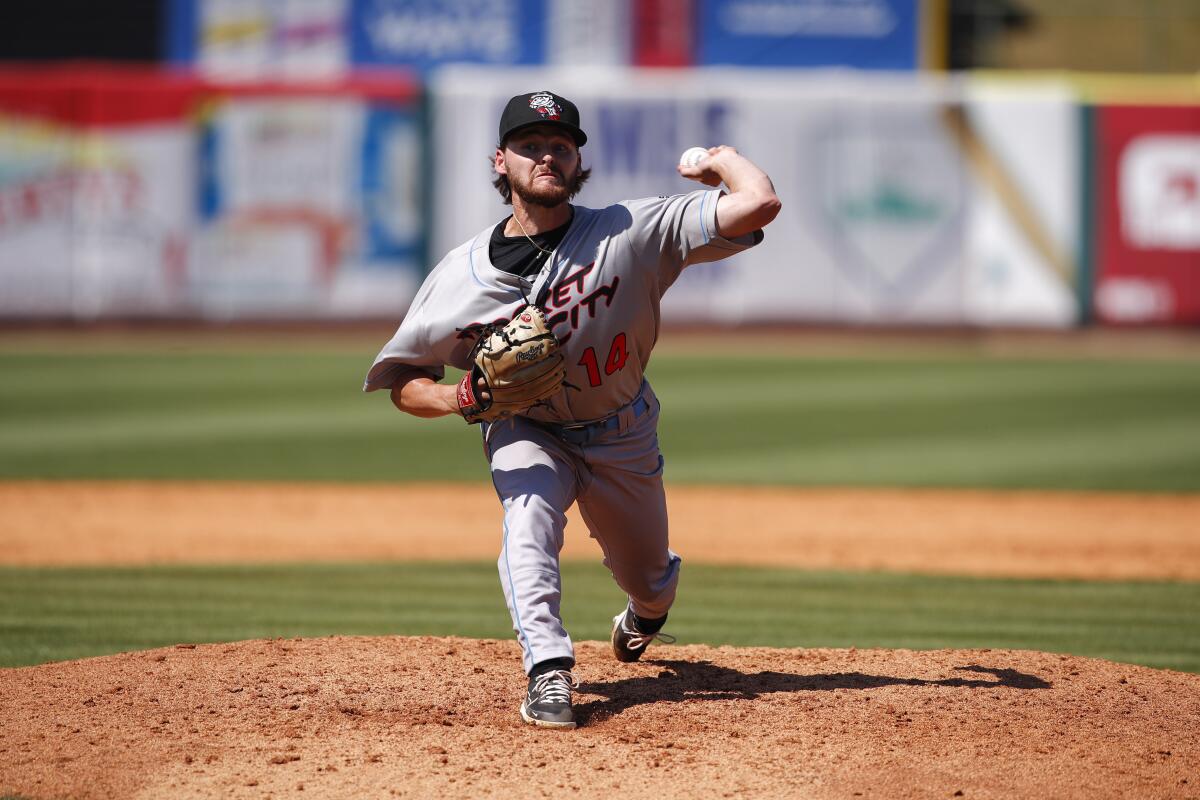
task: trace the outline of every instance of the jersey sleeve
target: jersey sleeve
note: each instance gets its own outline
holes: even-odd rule
[[[440,381],[445,375],[444,365],[431,343],[424,312],[429,297],[428,284],[418,294],[393,337],[380,351],[370,369],[364,382],[363,391],[368,392],[389,388],[405,373],[416,370],[424,372],[436,381]]]
[[[699,190],[687,194],[638,200],[626,204],[631,216],[628,238],[637,258],[657,264],[661,283],[664,288],[672,284],[686,265],[719,260],[752,247],[762,240],[761,230],[730,240],[717,234],[716,214],[717,202],[724,192],[720,190]]]

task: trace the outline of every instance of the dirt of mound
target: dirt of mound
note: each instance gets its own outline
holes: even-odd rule
[[[1199,495],[776,488],[670,486],[672,545],[691,562],[1005,576],[1200,579]],[[407,559],[493,559],[500,540],[499,504],[488,485],[364,485],[161,482],[0,482],[0,564],[27,565],[176,563]],[[569,512],[564,559],[599,559],[599,548],[590,542],[576,510]]]
[[[647,663],[619,665],[599,642],[580,643],[576,705],[583,727],[565,733],[522,725],[515,710],[523,687],[516,644],[459,638],[334,638],[185,646],[0,672],[0,792],[32,798],[156,798],[588,796],[676,798],[712,797],[1061,798],[1200,798],[1200,676],[1050,654],[1000,650],[932,651],[731,649],[700,646],[658,646]]]

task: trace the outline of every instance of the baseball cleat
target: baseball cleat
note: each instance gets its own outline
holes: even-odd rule
[[[566,670],[554,670],[530,679],[526,696],[520,707],[520,715],[526,723],[542,727],[565,729],[572,729],[577,726],[571,705],[572,690],[578,687],[578,683],[572,673]]]
[[[668,643],[674,643],[676,638],[667,634],[659,633],[646,634],[640,631],[637,627],[631,607],[627,606],[625,610],[613,618],[613,626],[611,640],[613,652],[618,661],[625,662],[633,662],[638,661],[650,643],[656,639]]]

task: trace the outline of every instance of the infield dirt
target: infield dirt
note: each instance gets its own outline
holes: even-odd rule
[[[1195,534],[1200,512],[1200,495],[1023,491],[758,488],[670,485],[671,542],[688,562],[969,575],[1106,579],[1200,579],[1200,539]],[[14,482],[0,482],[0,565],[125,565],[163,563],[237,563],[496,558],[500,540],[500,506],[489,484],[361,485],[213,482]],[[600,560],[600,547],[590,540],[576,509],[569,510],[563,558]]]
[[[515,713],[524,686],[515,642],[442,638],[334,637],[176,647],[0,671],[0,796],[95,798],[653,797],[844,798],[1200,798],[1200,675],[1026,651],[980,650],[940,651],[655,647],[644,664],[618,664],[602,642],[578,643],[578,731],[529,729]],[[755,563],[747,552],[766,553],[776,565],[1007,575],[1200,578],[1200,551],[1191,522],[1200,517],[1200,497],[1175,495],[681,488],[670,489],[675,542],[693,561]],[[0,564],[117,564],[394,558],[491,558],[496,544],[496,500],[486,487],[17,482],[0,485]],[[568,527],[568,557],[599,558],[576,517]],[[474,533],[456,537],[461,553],[416,534],[433,526]]]

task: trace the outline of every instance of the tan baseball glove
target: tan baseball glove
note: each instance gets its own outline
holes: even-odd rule
[[[469,423],[490,422],[519,414],[554,395],[562,389],[565,376],[564,359],[557,339],[547,325],[543,311],[530,304],[505,326],[486,326],[481,332],[471,353],[472,367],[457,385],[457,399],[460,412]]]

